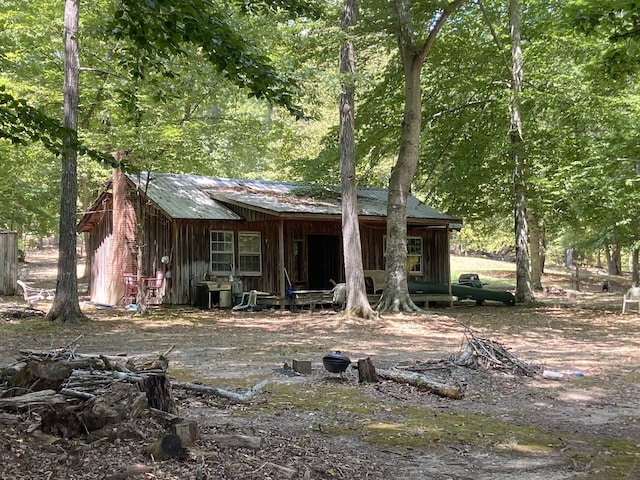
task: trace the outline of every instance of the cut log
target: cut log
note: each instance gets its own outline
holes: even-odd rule
[[[0,425],[14,425],[19,423],[23,421],[22,420],[18,415],[7,413],[0,413]]]
[[[377,369],[379,377],[401,383],[405,383],[416,386],[420,389],[425,390],[440,396],[455,399],[459,399],[463,398],[463,391],[460,386],[444,383],[426,375],[414,372],[410,372],[396,369]]]
[[[280,465],[271,462],[266,462],[264,465],[265,467],[269,467],[278,471],[280,478],[291,479],[295,478],[298,473],[298,471],[294,469]]]
[[[221,397],[231,400],[238,403],[245,403],[253,399],[268,383],[268,381],[264,380],[256,385],[245,393],[237,393],[215,387],[206,386],[189,382],[182,382],[174,380],[170,383],[173,387]]]
[[[173,427],[174,433],[180,437],[183,445],[187,447],[193,446],[199,438],[199,431],[196,422],[192,420],[183,420],[178,423],[174,424]]]
[[[379,380],[376,370],[370,358],[368,357],[365,359],[359,359],[357,364],[359,380],[359,383],[377,383]]]
[[[163,460],[174,457],[181,451],[183,446],[181,438],[177,435],[173,434],[169,434],[159,439],[147,448],[147,452],[156,460]]]
[[[32,391],[47,390],[52,389],[57,391],[72,372],[72,368],[68,366],[63,362],[50,360],[46,361],[29,361],[15,376],[9,385],[15,391],[21,392]]]
[[[207,435],[206,438],[212,440],[219,445],[229,447],[259,449],[262,444],[262,440],[260,437],[243,435]]]
[[[56,393],[54,390],[43,390],[8,398],[0,398],[0,408],[6,409],[7,408],[19,409],[24,408],[31,408],[59,404],[66,404],[65,396]]]

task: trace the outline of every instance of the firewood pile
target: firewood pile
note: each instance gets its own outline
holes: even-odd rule
[[[480,338],[473,333],[470,328],[466,327],[465,336],[466,340],[459,353],[453,356],[451,360],[456,365],[475,369],[496,370],[507,372],[515,375],[530,376],[534,376],[539,373],[539,368],[531,364],[521,361],[504,346],[498,342],[490,339]]]
[[[173,393],[173,387],[225,398],[232,402],[248,402],[266,385],[266,381],[260,383],[244,394],[187,382],[173,382],[167,374],[168,356],[173,347],[156,356],[144,355],[132,356],[126,355],[84,354],[77,352],[73,345],[48,351],[20,350],[16,363],[0,369],[0,424],[13,425],[28,421],[32,432],[36,430],[53,438],[85,438],[91,442],[116,435],[120,425],[129,425],[135,420],[150,415],[167,428],[155,434],[146,451],[155,459],[171,458],[195,443],[199,436],[197,423],[180,417]],[[250,438],[241,441],[252,443],[256,439]],[[229,441],[238,442],[236,436]]]

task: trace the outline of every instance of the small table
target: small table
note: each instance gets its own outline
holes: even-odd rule
[[[206,281],[198,284],[198,288],[206,289],[207,301],[207,307],[205,308],[211,309],[213,303],[212,299],[212,295],[216,294],[218,297],[218,303],[220,307],[231,307],[231,283],[210,282]],[[198,302],[200,308],[204,308],[203,302]],[[227,294],[223,294],[223,292],[230,292]]]
[[[298,304],[298,299],[301,305],[309,305],[310,310],[314,310],[315,305],[318,304],[322,307],[323,304],[328,303],[332,303],[332,299],[330,301],[324,297],[332,294],[332,290],[319,290],[297,290],[293,291],[296,301],[295,303]]]

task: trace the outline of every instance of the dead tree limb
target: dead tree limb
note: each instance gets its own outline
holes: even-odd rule
[[[54,390],[48,389],[8,398],[0,398],[0,408],[30,408],[38,406],[44,406],[58,404],[65,404],[66,400],[64,396],[59,394]]]
[[[253,387],[245,393],[237,393],[215,387],[206,386],[189,382],[184,382],[173,380],[171,382],[172,387],[193,391],[225,398],[238,403],[245,403],[251,400],[268,384],[268,380],[264,380]]]
[[[410,372],[392,368],[394,369],[377,369],[378,376],[384,379],[391,380],[400,383],[405,383],[416,386],[420,389],[428,391],[439,396],[455,399],[460,399],[464,396],[462,388],[456,385],[446,384],[426,375],[415,372]]]

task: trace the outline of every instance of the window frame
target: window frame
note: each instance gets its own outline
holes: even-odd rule
[[[238,259],[237,270],[236,274],[243,276],[262,276],[262,266],[263,262],[262,245],[262,232],[258,231],[238,231],[238,248],[237,253]],[[257,237],[257,250],[244,252],[242,250],[241,236],[250,236]],[[258,270],[245,270],[241,268],[243,263],[242,258],[248,258],[257,259]]]
[[[417,266],[418,270],[411,269],[407,268],[407,274],[415,276],[422,276],[424,273],[424,268],[423,264],[424,256],[424,241],[423,237],[419,236],[407,236],[407,263],[411,256],[417,256],[418,260],[414,267]],[[420,253],[417,255],[413,254],[409,251],[410,247],[410,240],[419,240]],[[386,249],[387,241],[386,234],[383,238],[383,251],[384,267],[386,270]]]
[[[233,274],[233,270],[235,265],[235,235],[233,230],[210,230],[210,255],[209,270],[211,275],[218,276],[227,276]],[[214,255],[227,255],[231,258],[227,269],[223,270],[214,270],[214,263],[219,265],[223,264],[220,261],[214,262]],[[231,249],[220,250],[214,249],[214,236],[219,234],[223,234],[225,237],[230,234],[230,241],[226,238],[221,242],[216,238],[215,242],[218,244],[229,245]]]

